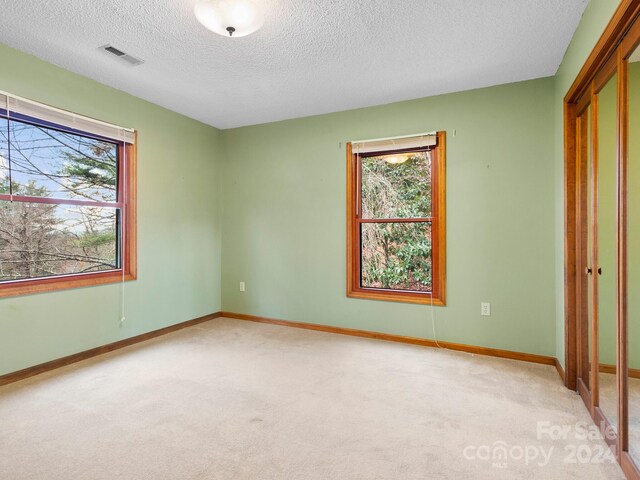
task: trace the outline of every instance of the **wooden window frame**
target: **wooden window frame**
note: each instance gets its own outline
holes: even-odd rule
[[[118,144],[118,195],[117,202],[91,202],[69,199],[23,196],[0,194],[0,201],[15,201],[56,205],[83,205],[119,208],[123,212],[122,235],[121,243],[122,255],[121,267],[116,269],[98,272],[93,272],[0,282],[0,298],[10,297],[47,292],[115,283],[137,279],[137,131],[133,143],[111,140]],[[70,131],[64,127],[59,127],[63,131]],[[87,137],[97,138],[93,135],[86,134]],[[123,162],[126,168],[121,168]]]
[[[360,191],[360,162],[357,155],[353,153],[352,144],[346,143],[347,167],[347,297],[352,298],[445,306],[446,302],[446,162],[446,133],[442,131],[436,133],[436,145],[432,147],[432,163],[431,167],[432,191],[431,231],[432,239],[432,292],[423,292],[362,287],[361,282],[360,257],[360,237],[359,232],[361,224],[376,222],[376,220],[363,221],[360,216],[361,209],[355,208],[361,204]],[[407,222],[426,221],[421,219],[385,219],[384,222]]]

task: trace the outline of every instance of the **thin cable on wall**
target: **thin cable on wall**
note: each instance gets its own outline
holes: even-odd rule
[[[426,148],[435,144],[435,140],[437,136],[437,132],[429,132],[416,134],[364,140],[352,141],[352,146],[356,159],[356,197],[355,208],[356,216],[361,215],[360,189],[362,180],[360,177],[361,146],[363,152],[380,151],[392,151],[397,149],[412,148]],[[433,340],[438,348],[447,348],[439,344],[436,325],[435,310],[433,303],[433,290],[429,293],[429,305],[431,317]]]
[[[435,311],[433,303],[433,292],[430,292],[430,302],[431,318],[433,337],[433,339],[435,343],[438,348],[446,348],[442,346],[438,343],[438,341],[436,327],[435,315]]]

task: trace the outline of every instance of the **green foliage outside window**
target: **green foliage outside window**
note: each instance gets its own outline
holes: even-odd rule
[[[432,291],[432,243],[430,218],[432,214],[431,175],[431,156],[429,152],[416,152],[408,154],[397,154],[362,158],[362,177],[361,186],[362,208],[362,219],[419,219],[414,222],[361,223],[361,282],[363,287],[419,291]]]

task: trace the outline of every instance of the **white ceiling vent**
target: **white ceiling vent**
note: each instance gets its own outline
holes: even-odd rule
[[[144,63],[144,60],[138,58],[128,54],[117,48],[109,44],[107,44],[100,47],[99,48],[108,54],[117,58],[121,61],[127,64],[132,66],[136,66]]]

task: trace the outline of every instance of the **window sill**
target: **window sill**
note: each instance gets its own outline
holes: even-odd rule
[[[122,271],[108,271],[104,272],[44,278],[38,279],[19,280],[9,283],[0,284],[0,298],[19,296],[84,287],[120,283],[123,279]],[[124,276],[125,281],[136,280],[136,275],[127,272]]]
[[[392,292],[383,290],[371,289],[350,289],[347,293],[347,297],[352,298],[364,299],[380,301],[385,301],[418,304],[438,306],[446,306],[445,300],[439,296],[430,294],[409,292],[400,292],[402,291]]]

